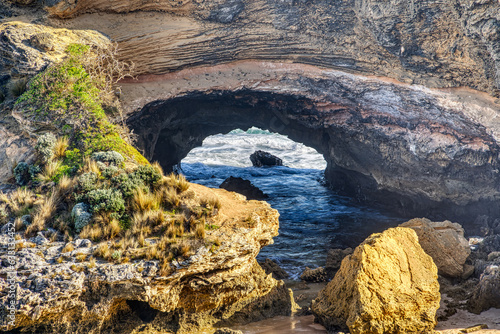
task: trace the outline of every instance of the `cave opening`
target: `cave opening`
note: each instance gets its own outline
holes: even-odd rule
[[[166,172],[172,171],[195,147],[201,147],[206,137],[219,134],[227,134],[236,129],[247,129],[254,127],[283,135],[296,142],[312,148],[325,158],[326,165],[324,176],[329,186],[338,195],[346,196],[356,203],[380,210],[389,214],[404,218],[425,217],[434,220],[451,220],[463,224],[469,234],[478,234],[479,228],[475,222],[477,215],[499,216],[497,206],[491,206],[491,200],[471,199],[463,189],[481,189],[477,185],[485,184],[491,165],[477,166],[469,164],[471,152],[466,147],[463,155],[457,155],[449,160],[436,159],[436,154],[415,151],[415,138],[429,139],[420,132],[418,125],[410,122],[400,122],[394,113],[384,113],[387,105],[365,104],[358,103],[359,95],[355,98],[343,91],[334,95],[322,95],[317,98],[314,92],[277,92],[247,88],[242,88],[235,91],[224,91],[192,92],[172,98],[150,102],[128,116],[127,123],[137,137],[136,145],[150,161],[158,161]],[[332,82],[315,82],[315,86],[332,85]],[[409,101],[410,108],[419,108],[418,102]],[[335,86],[337,91],[348,89],[343,86]],[[489,152],[480,157],[487,160]]]
[[[297,279],[305,267],[316,267],[324,265],[329,248],[340,248],[355,247],[369,234],[382,231],[386,227],[397,225],[401,221],[396,218],[386,216],[377,211],[354,203],[350,198],[339,195],[328,187],[324,180],[324,171],[327,164],[323,156],[314,149],[277,133],[252,127],[247,129],[235,129],[226,134],[217,134],[206,137],[201,145],[191,150],[187,156],[181,161],[179,170],[190,181],[210,187],[217,188],[229,177],[239,177],[250,181],[269,197],[265,200],[280,213],[280,235],[274,238],[274,244],[263,248],[257,259],[263,263],[267,257],[278,263],[290,274],[292,279]],[[282,159],[284,166],[262,167],[253,167],[249,156],[257,150],[266,151]]]

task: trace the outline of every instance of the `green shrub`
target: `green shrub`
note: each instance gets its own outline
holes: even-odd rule
[[[162,174],[155,168],[149,165],[142,165],[144,166],[140,166],[134,170],[133,174],[135,175],[144,182],[144,184],[152,188],[155,188],[159,186],[160,182],[162,179]]]
[[[27,184],[28,184],[31,179],[29,172],[29,165],[25,162],[19,162],[13,171],[16,182],[19,186],[23,186]]]
[[[135,173],[128,174],[124,173],[115,176],[111,179],[111,183],[120,191],[125,198],[130,198],[134,194],[135,190],[146,187],[143,182]]]
[[[111,166],[103,168],[102,171],[102,176],[107,179],[112,179],[113,177],[118,175],[122,170],[115,166],[111,165]]]
[[[90,209],[88,205],[84,203],[77,203],[73,208],[71,214],[72,217],[74,222],[75,230],[79,233],[83,228],[84,227],[89,224],[92,218],[92,214],[88,212]]]
[[[48,162],[52,157],[54,153],[54,149],[57,140],[53,133],[48,133],[41,135],[38,139],[35,148],[39,155],[41,159],[44,163]]]
[[[125,210],[125,203],[121,194],[119,191],[112,189],[97,189],[91,191],[85,196],[88,203],[90,204],[91,210],[93,213],[104,212],[121,212]]]
[[[29,165],[28,170],[28,172],[30,176],[31,180],[37,179],[36,178],[41,172],[41,170],[40,166],[36,165]]]
[[[108,163],[115,166],[120,166],[124,161],[125,160],[123,156],[119,153],[115,151],[108,151],[104,152],[95,152],[91,155],[92,159],[96,161]]]
[[[98,188],[99,184],[98,183],[99,178],[97,174],[93,172],[89,172],[83,174],[78,177],[78,181],[79,189],[83,191],[84,192],[89,192]]]

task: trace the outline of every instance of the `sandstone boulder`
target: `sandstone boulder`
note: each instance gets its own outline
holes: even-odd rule
[[[233,177],[231,176],[225,180],[219,187],[220,188],[239,193],[247,197],[248,200],[263,200],[269,197],[262,192],[263,191],[255,186],[248,180],[243,179],[239,177]]]
[[[250,155],[250,159],[254,167],[275,166],[282,166],[282,159],[279,158],[267,152],[261,150],[257,150],[252,154]]]
[[[427,219],[424,218],[420,219],[413,219],[399,226],[411,228],[417,233],[420,245],[428,255],[430,255],[438,268],[439,274],[450,277],[461,277],[464,273],[464,268],[465,262],[470,254],[470,247],[468,242],[464,237],[464,230],[459,224],[448,221],[438,222],[433,222]]]
[[[500,308],[500,265],[489,265],[484,271],[481,276],[479,284],[476,287],[468,303],[468,307],[471,312],[478,314],[490,308]]]
[[[331,332],[338,329],[349,329],[351,334],[362,333],[384,334],[393,333],[418,333],[431,332],[436,324],[435,315],[439,305],[440,299],[437,269],[430,256],[425,253],[419,244],[416,233],[410,228],[397,227],[370,236],[350,255],[343,260],[341,267],[334,278],[321,292],[312,304],[312,310],[317,320]]]

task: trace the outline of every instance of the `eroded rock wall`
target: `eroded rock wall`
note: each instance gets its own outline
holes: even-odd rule
[[[198,194],[202,193],[216,196],[223,204],[213,223],[221,227],[207,232],[207,238],[218,239],[219,246],[211,244],[201,246],[194,255],[181,261],[173,259],[167,274],[161,274],[160,265],[157,260],[139,260],[120,264],[107,262],[100,259],[93,263],[88,260],[98,246],[87,240],[76,240],[72,243],[74,249],[62,254],[63,242],[51,242],[42,237],[16,241],[18,248],[14,267],[17,274],[14,278],[17,289],[15,330],[49,333],[131,333],[138,329],[166,333],[192,333],[201,330],[209,330],[216,325],[228,325],[259,320],[277,315],[290,315],[294,306],[293,296],[283,283],[266,274],[255,260],[260,248],[273,242],[272,238],[278,234],[278,212],[264,202],[246,201],[243,196],[223,190],[213,190],[194,184],[189,187]],[[4,264],[0,270],[0,298],[2,302],[1,316],[5,318],[8,298],[8,284],[5,278],[7,271],[14,270],[5,264],[10,263],[7,251],[1,251],[0,262]],[[12,329],[2,317],[2,330]],[[1,242],[7,244],[7,234],[1,234]],[[76,260],[82,256],[87,260]]]
[[[265,0],[167,1],[85,0],[81,1],[39,1],[53,17],[70,18],[69,26],[91,28],[104,32],[121,45],[124,59],[136,61],[140,73],[161,73],[201,65],[213,65],[238,60],[256,60],[287,61],[391,77],[404,82],[422,84],[431,87],[452,87],[467,86],[498,96],[500,84],[500,37],[497,0],[477,1],[472,0],[446,1],[353,0],[343,1],[315,0],[306,2]],[[108,13],[105,18],[99,18],[95,12]],[[156,52],[151,52],[147,46],[154,46]],[[127,16],[112,13],[134,13]],[[132,30],[123,27],[134,26]]]

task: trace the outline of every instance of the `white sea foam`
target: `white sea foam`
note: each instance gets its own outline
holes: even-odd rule
[[[182,162],[185,163],[192,163],[201,162],[207,165],[221,165],[237,167],[247,167],[252,166],[249,156],[257,150],[262,150],[270,153],[282,159],[284,165],[292,168],[325,170],[326,166],[326,162],[321,154],[312,148],[296,142],[282,135],[255,128],[251,128],[247,131],[235,130],[225,135],[220,134],[208,137],[203,141],[203,145],[192,150]]]

